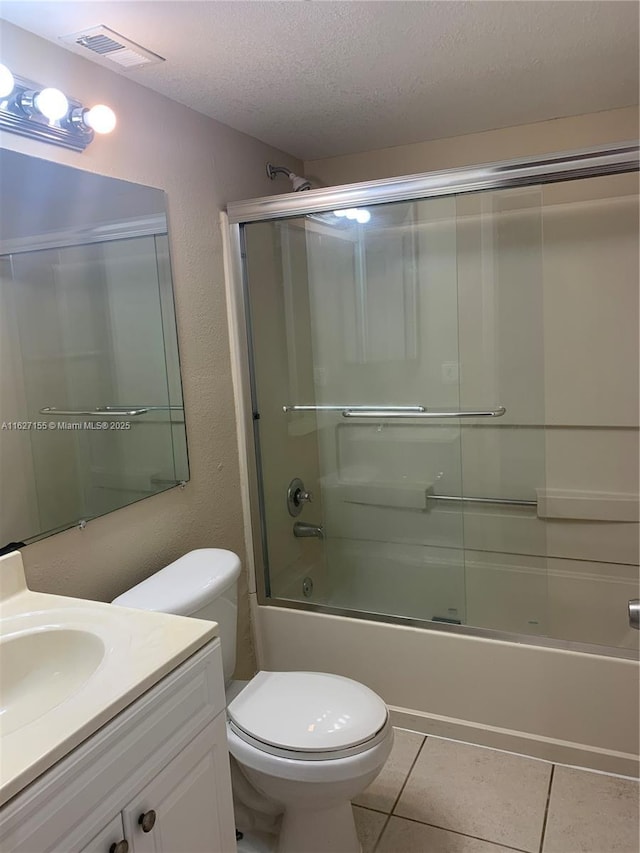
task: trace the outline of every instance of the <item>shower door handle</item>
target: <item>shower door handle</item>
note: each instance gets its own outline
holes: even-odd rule
[[[342,412],[344,418],[367,418],[379,420],[383,418],[404,419],[429,419],[483,417],[502,417],[506,412],[505,407],[499,406],[492,410],[441,411],[417,411],[376,409],[366,410],[351,410],[347,409]]]
[[[640,630],[640,599],[633,599],[628,602],[628,610],[629,626],[637,630]]]
[[[149,408],[143,407],[131,408],[103,406],[85,410],[69,410],[46,407],[40,409],[38,413],[53,416],[74,416],[72,417],[86,416],[106,418],[133,417],[145,414],[149,411]]]

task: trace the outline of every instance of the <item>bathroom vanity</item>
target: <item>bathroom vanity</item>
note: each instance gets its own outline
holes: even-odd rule
[[[221,648],[215,623],[33,593],[20,580],[22,565],[18,555],[10,567],[0,559],[0,684],[1,692],[0,739],[0,851],[13,853],[234,853],[236,846],[225,722],[225,700]],[[80,624],[86,619],[86,634],[97,637],[104,650],[98,663],[76,648],[70,638],[80,639],[82,649],[92,647]],[[65,674],[65,660],[84,677],[81,685]],[[50,653],[33,645],[44,636]]]

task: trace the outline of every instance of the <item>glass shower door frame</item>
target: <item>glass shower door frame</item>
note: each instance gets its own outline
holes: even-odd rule
[[[227,286],[230,310],[231,345],[235,355],[233,366],[239,434],[241,475],[247,539],[252,542],[252,558],[258,604],[415,626],[427,629],[509,641],[525,642],[529,645],[568,649],[614,657],[635,658],[634,651],[553,638],[464,625],[455,625],[386,614],[373,614],[315,603],[271,597],[269,585],[265,521],[255,381],[243,228],[250,223],[356,207],[536,185],[638,171],[640,146],[634,141],[607,146],[476,166],[287,194],[231,203],[221,216],[226,242]]]

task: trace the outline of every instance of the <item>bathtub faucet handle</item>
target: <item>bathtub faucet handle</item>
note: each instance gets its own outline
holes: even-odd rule
[[[305,503],[309,503],[313,501],[313,494],[307,490],[300,478],[294,478],[289,484],[287,492],[287,505],[289,513],[293,518],[299,515],[302,510]]]

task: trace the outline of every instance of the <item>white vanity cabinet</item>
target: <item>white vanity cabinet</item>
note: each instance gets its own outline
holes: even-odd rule
[[[113,853],[130,853],[124,848],[129,846],[124,837],[123,823],[121,813],[118,816],[109,822],[105,828],[87,845],[83,847],[80,853],[102,853],[113,850]]]
[[[0,852],[5,853],[235,853],[236,846],[226,733],[224,684],[219,640],[213,640],[0,809]]]
[[[123,811],[124,834],[132,853],[205,853],[213,851],[235,850],[235,828],[226,820],[222,823],[214,804],[219,800],[219,783],[227,784],[229,771],[226,750],[226,731],[224,715],[220,715],[208,728],[197,737],[165,768],[157,775]],[[225,755],[221,756],[217,743],[222,739]],[[231,848],[224,831],[233,836]]]

